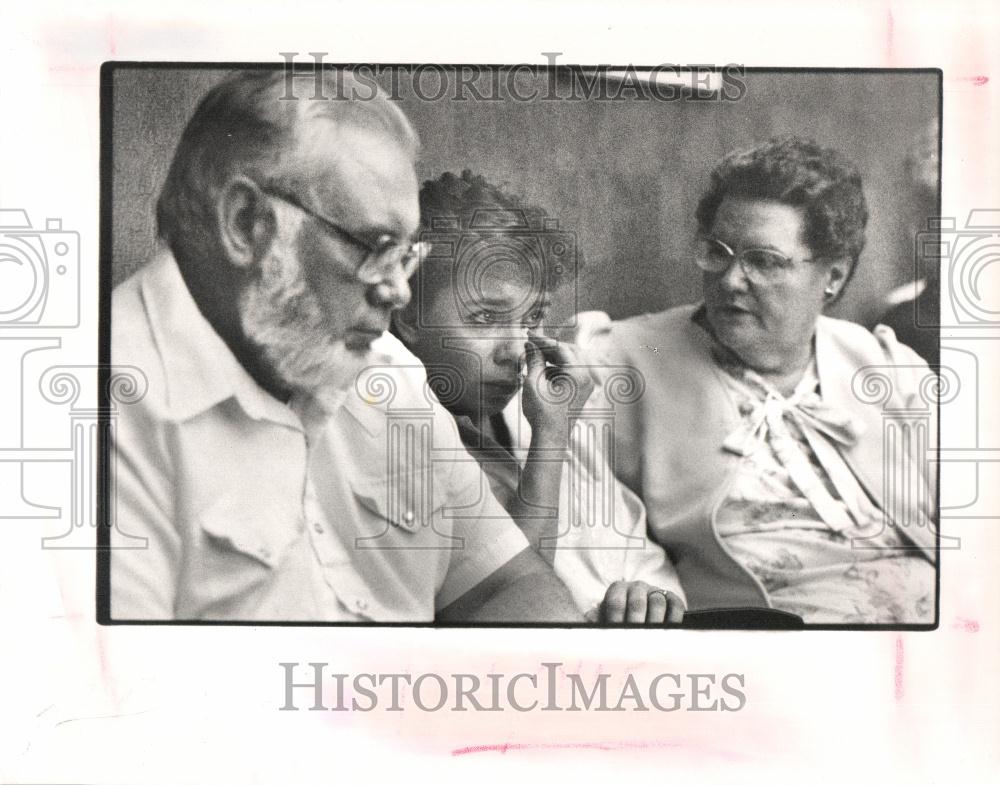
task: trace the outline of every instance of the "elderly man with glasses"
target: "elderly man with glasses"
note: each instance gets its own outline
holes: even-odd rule
[[[523,621],[574,620],[577,615],[565,589],[489,492],[487,480],[462,447],[451,418],[427,390],[424,368],[387,330],[392,312],[410,301],[409,278],[428,249],[413,240],[419,224],[416,172],[417,137],[401,110],[363,84],[366,100],[287,100],[281,72],[243,72],[217,85],[200,103],[181,138],[156,209],[163,249],[143,269],[115,289],[112,307],[112,363],[140,368],[149,381],[146,397],[121,411],[111,449],[111,620],[249,620],[337,622]]]

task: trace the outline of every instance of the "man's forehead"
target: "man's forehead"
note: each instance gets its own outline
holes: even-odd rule
[[[300,174],[309,183],[315,205],[326,214],[359,230],[381,227],[393,234],[407,236],[415,232],[419,219],[418,185],[413,160],[409,150],[387,133],[320,120],[305,125],[298,145]]]

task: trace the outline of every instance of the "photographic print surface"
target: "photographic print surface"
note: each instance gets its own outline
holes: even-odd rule
[[[107,354],[105,548],[99,554],[99,614],[109,622],[542,625],[631,624],[701,628],[932,628],[937,624],[938,558],[937,415],[956,371],[940,364],[939,345],[941,72],[934,70],[830,70],[657,66],[337,66],[288,53],[271,67],[111,63],[102,69],[104,350]]]

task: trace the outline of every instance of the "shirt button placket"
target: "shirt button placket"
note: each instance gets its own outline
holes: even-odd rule
[[[303,501],[303,513],[306,522],[316,535],[325,535],[326,530],[322,522],[323,518],[322,510],[311,479],[307,477]],[[321,563],[328,563],[333,557],[330,544],[325,536],[313,537],[314,548]]]

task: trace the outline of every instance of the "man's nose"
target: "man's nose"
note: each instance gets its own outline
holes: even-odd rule
[[[369,287],[367,297],[369,304],[375,307],[396,310],[403,308],[411,301],[412,293],[408,279],[401,269],[398,269],[375,284]]]

